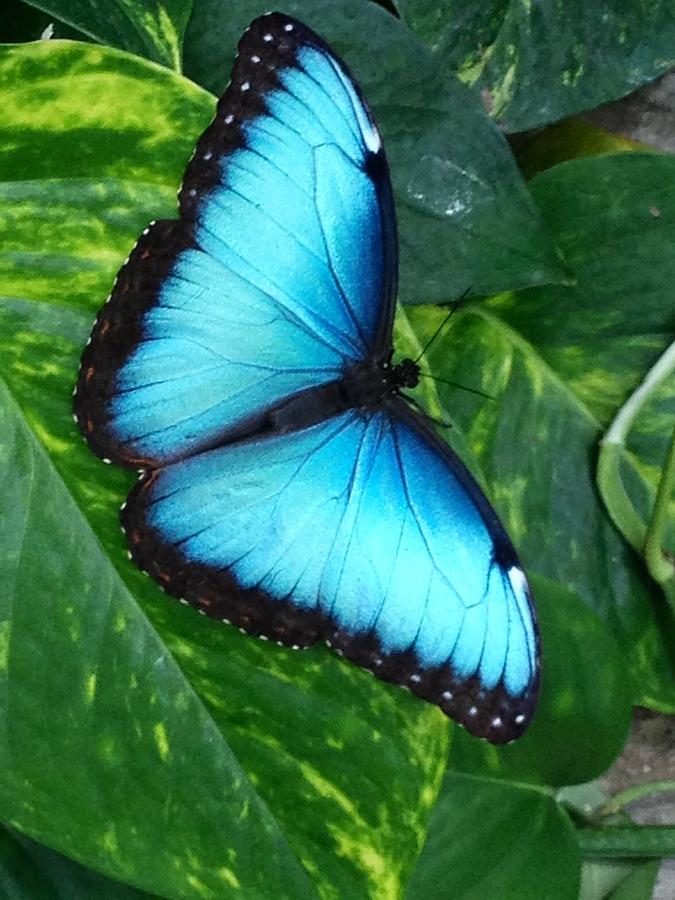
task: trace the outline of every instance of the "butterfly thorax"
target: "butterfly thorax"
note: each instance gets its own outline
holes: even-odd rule
[[[340,384],[340,393],[347,408],[373,408],[381,405],[388,396],[396,394],[403,388],[413,388],[417,385],[419,377],[419,368],[411,359],[405,359],[397,364],[369,362],[360,364],[348,372]]]

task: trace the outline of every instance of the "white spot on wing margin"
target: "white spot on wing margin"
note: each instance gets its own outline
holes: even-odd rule
[[[515,594],[523,593],[528,594],[528,584],[524,574],[523,570],[516,566],[512,566],[507,572],[507,576]]]

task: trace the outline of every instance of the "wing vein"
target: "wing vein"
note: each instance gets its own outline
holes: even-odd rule
[[[401,475],[401,479],[407,503],[410,509],[418,531],[426,549],[432,564],[442,579],[456,596],[463,606],[461,595],[452,584],[447,577],[436,560],[423,529],[411,497],[403,463],[398,436],[395,428],[392,428],[392,435],[396,452],[397,461]]]
[[[354,114],[354,121],[350,121],[341,108],[335,102],[333,98],[326,90],[323,84],[314,77],[302,64],[298,63],[298,67],[320,90],[330,103],[336,110],[352,135],[363,150],[364,146],[363,137],[357,116]],[[354,113],[353,103],[343,83],[341,78],[339,78],[343,96],[346,96]],[[336,71],[330,60],[331,68]],[[322,58],[326,58],[322,53]],[[353,127],[356,123],[356,129]]]
[[[314,202],[320,227],[322,239],[326,255],[326,261],[342,302],[343,308],[351,320],[363,344],[364,348],[368,348],[370,343],[364,332],[348,297],[335,269],[329,248],[323,220],[320,214],[316,194],[317,187],[316,182],[316,157],[313,153],[315,175],[314,180]],[[351,161],[347,154],[343,154],[347,160]],[[341,148],[336,148],[341,152]]]
[[[256,266],[209,228],[202,224],[202,228],[215,239],[263,279],[268,278],[275,288],[283,294],[285,293],[283,287]],[[352,337],[338,330],[329,322],[312,310],[312,314],[320,324],[329,334],[333,333],[336,338],[344,340],[351,344],[354,352],[358,359],[361,350],[352,342]],[[245,279],[255,287],[263,292],[277,307],[288,310],[289,313],[299,318],[298,314],[279,298],[269,294],[258,283]],[[310,335],[321,342],[335,352],[339,352],[344,358],[344,354],[332,343],[325,338],[307,322],[306,327]],[[231,269],[223,264],[223,268]],[[208,252],[201,248],[208,256]],[[307,307],[303,307],[307,313]]]

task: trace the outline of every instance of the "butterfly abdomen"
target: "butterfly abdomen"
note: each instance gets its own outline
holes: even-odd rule
[[[374,410],[380,408],[389,396],[397,394],[401,388],[417,386],[419,367],[410,360],[404,360],[395,366],[370,359],[351,368],[343,377],[320,388],[298,394],[271,411],[268,417],[269,430],[277,432],[290,431],[305,428],[352,409],[361,410]]]

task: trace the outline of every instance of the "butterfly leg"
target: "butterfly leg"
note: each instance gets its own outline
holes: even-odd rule
[[[407,394],[401,393],[401,395],[410,405],[414,407],[419,414],[428,422],[436,426],[448,429],[452,428],[453,426],[452,422],[431,416],[428,412],[419,402],[414,396]]]

